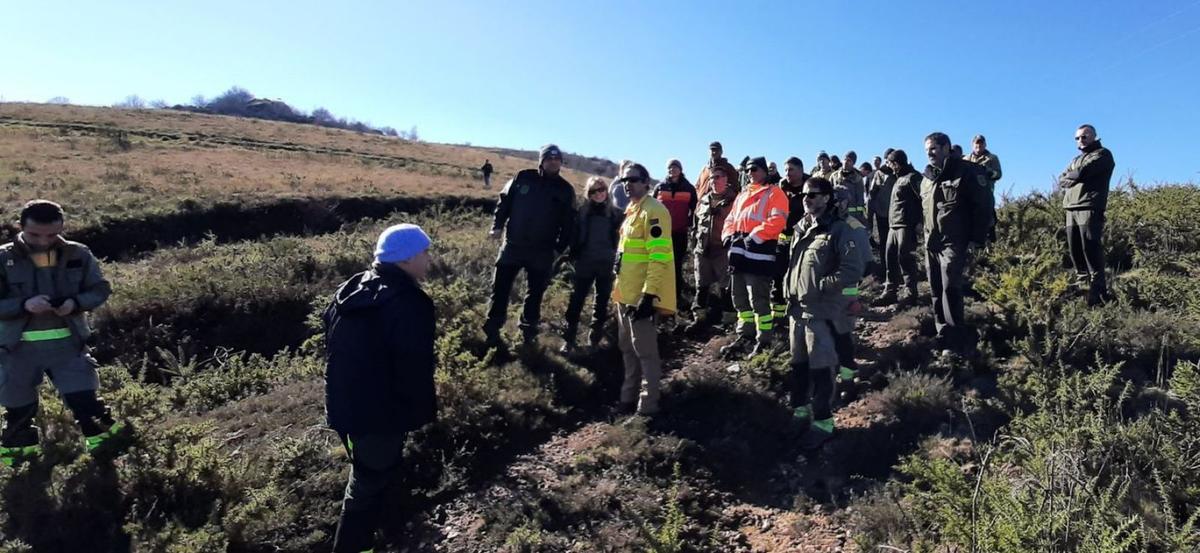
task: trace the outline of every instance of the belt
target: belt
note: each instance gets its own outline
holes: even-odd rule
[[[56,329],[26,331],[21,334],[21,341],[28,342],[33,342],[57,340],[70,338],[72,335],[70,328],[60,328]]]
[[[862,207],[851,207],[847,209],[849,210],[847,211],[854,212],[864,212],[866,208]]]

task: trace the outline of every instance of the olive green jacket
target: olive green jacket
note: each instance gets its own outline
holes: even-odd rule
[[[58,253],[58,263],[50,290],[39,289],[36,268],[27,247],[18,238],[11,243],[0,246],[0,347],[11,349],[19,344],[21,337],[33,316],[24,309],[24,304],[29,298],[44,294],[53,299],[74,299],[76,310],[65,318],[73,338],[81,348],[91,332],[85,314],[101,306],[111,294],[111,284],[103,277],[97,260],[87,247],[79,243],[63,240],[56,246]]]
[[[856,289],[865,268],[864,255],[859,250],[859,242],[848,222],[830,213],[826,213],[815,220],[805,217],[796,226],[789,258],[789,266],[784,278],[784,294],[789,303],[800,307],[804,318],[831,319],[842,316],[846,308],[845,292]]]

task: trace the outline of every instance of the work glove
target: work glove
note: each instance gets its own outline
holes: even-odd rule
[[[648,318],[653,315],[655,310],[653,302],[656,296],[648,294],[644,294],[633,315],[634,320],[640,320]]]

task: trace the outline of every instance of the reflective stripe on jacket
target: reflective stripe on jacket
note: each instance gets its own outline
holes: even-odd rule
[[[748,188],[739,193],[722,231],[722,238],[731,242],[729,253],[730,266],[736,271],[742,271],[753,274],[768,275],[777,274],[775,263],[779,236],[786,226],[789,210],[788,200],[783,190],[777,186],[762,184],[751,184]]]
[[[656,296],[654,304],[659,313],[670,315],[676,312],[675,268],[671,231],[671,217],[666,207],[648,194],[639,201],[630,203],[625,213],[625,218],[621,227],[618,251],[619,259],[613,298],[618,304],[637,305],[645,294]]]
[[[796,226],[788,270],[784,278],[784,294],[790,304],[798,304],[805,318],[830,319],[843,316],[849,296],[857,295],[857,285],[863,274],[865,259],[859,243],[861,238],[854,235],[855,231],[848,221],[827,213],[815,220],[805,218]]]

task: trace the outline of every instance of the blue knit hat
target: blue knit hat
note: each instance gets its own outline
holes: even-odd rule
[[[401,223],[387,228],[381,234],[378,239],[374,254],[375,260],[382,263],[393,263],[405,261],[425,250],[431,245],[431,239],[418,225],[407,223]]]

